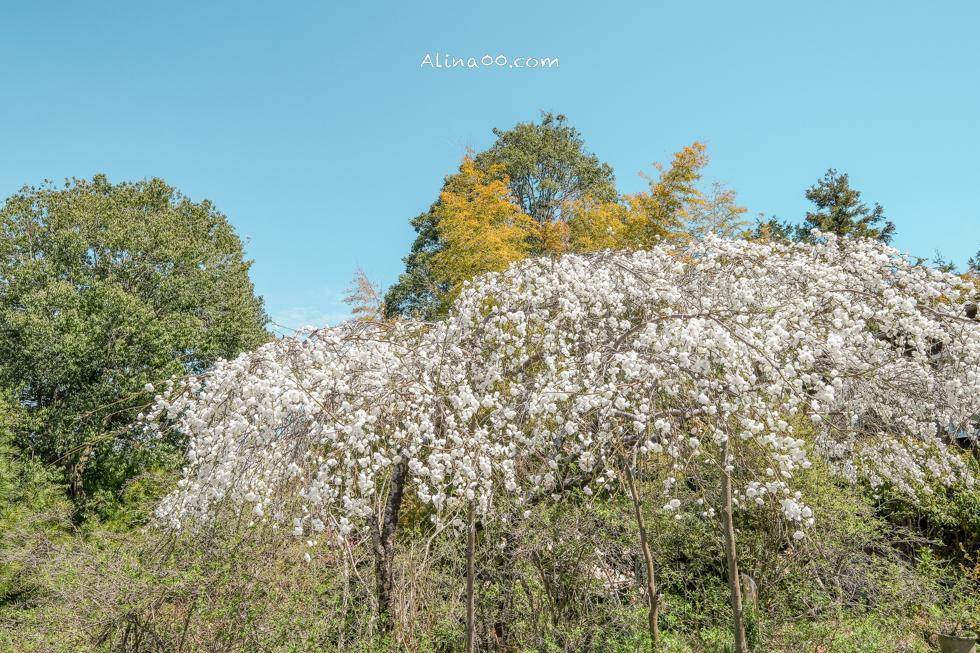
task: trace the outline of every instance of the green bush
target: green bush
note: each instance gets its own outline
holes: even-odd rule
[[[149,476],[130,485],[120,505],[129,505],[105,528],[94,522],[74,531],[68,518],[50,520],[47,530],[35,525],[45,503],[26,503],[48,494],[18,491],[17,538],[4,538],[6,598],[0,605],[0,650],[51,651],[114,651],[137,646],[139,651],[408,651],[449,653],[463,650],[465,614],[465,538],[447,531],[437,534],[426,520],[424,506],[414,506],[399,535],[395,575],[396,632],[391,640],[381,640],[374,625],[374,566],[362,532],[354,531],[350,549],[310,548],[287,533],[267,528],[240,528],[234,506],[225,505],[217,525],[174,536],[152,526],[149,510],[169,483]],[[747,619],[755,651],[832,651],[929,650],[928,638],[937,627],[929,612],[951,606],[950,583],[976,577],[973,567],[961,567],[914,529],[890,521],[876,509],[880,502],[858,487],[842,485],[817,464],[798,478],[819,519],[814,533],[800,544],[788,539],[782,522],[755,508],[735,511],[741,570],[759,583],[760,611]],[[648,651],[642,562],[632,504],[623,492],[590,497],[572,493],[561,502],[541,502],[528,517],[479,525],[477,548],[477,630],[480,651]],[[663,652],[719,651],[732,641],[729,597],[719,531],[713,522],[692,518],[677,521],[659,508],[663,487],[652,472],[640,484],[659,586],[664,593],[660,614]],[[629,579],[610,589],[608,575]],[[51,491],[50,476],[34,477]],[[302,561],[306,550],[315,553],[311,565]],[[26,464],[8,455],[3,464]]]

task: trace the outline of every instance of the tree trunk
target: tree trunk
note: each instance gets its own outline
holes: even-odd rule
[[[86,446],[80,455],[74,458],[68,467],[67,476],[68,474],[69,496],[76,502],[81,502],[85,494],[82,474],[87,460],[92,450],[92,446]]]
[[[732,507],[732,490],[730,473],[727,469],[730,441],[726,440],[722,449],[722,481],[721,485],[722,495],[722,506],[721,519],[729,582],[733,615],[735,642],[735,653],[749,653],[746,637],[743,615],[743,609],[738,568]]]
[[[660,638],[658,623],[658,615],[660,595],[656,588],[652,555],[648,544],[647,533],[641,507],[642,503],[637,491],[632,468],[628,463],[625,468],[628,485],[633,501],[640,538],[640,543],[645,562],[647,575],[647,583],[646,592],[649,603],[648,620],[648,627],[651,638],[651,651],[655,651]]]
[[[392,466],[391,483],[380,525],[377,515],[372,515],[367,519],[371,533],[375,560],[376,591],[378,604],[379,631],[382,637],[394,634],[394,616],[392,612],[393,570],[395,547],[395,538],[403,495],[405,478],[407,473],[407,463],[403,461]]]
[[[471,499],[468,504],[468,531],[467,554],[467,590],[466,609],[467,613],[466,620],[466,653],[473,653],[475,640],[475,593],[474,589],[475,573],[474,559],[475,555],[475,499]]]

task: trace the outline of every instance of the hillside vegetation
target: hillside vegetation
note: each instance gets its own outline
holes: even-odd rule
[[[103,178],[24,190],[4,203],[0,308],[0,651],[739,651],[937,651],[936,633],[980,635],[980,460],[976,440],[980,407],[980,279],[973,267],[961,276],[942,259],[930,268],[888,247],[895,228],[833,169],[806,193],[817,209],[797,225],[762,216],[750,224],[732,189],[701,186],[707,148],[698,142],[677,153],[640,194],[619,194],[612,168],[590,153],[564,116],[543,114],[541,121],[499,131],[492,149],[467,155],[428,211],[411,221],[419,233],[399,281],[384,293],[360,272],[348,297],[355,320],[272,339],[237,236],[210,202],[194,203],[160,181],[113,185]]]

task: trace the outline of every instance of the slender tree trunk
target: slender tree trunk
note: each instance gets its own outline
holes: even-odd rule
[[[382,637],[394,634],[394,616],[392,610],[393,578],[393,568],[395,548],[395,538],[399,517],[407,471],[407,462],[392,465],[391,483],[380,525],[377,515],[371,515],[368,520],[369,528],[371,532],[375,561],[376,590],[378,606],[379,631]]]
[[[721,519],[729,582],[733,615],[735,642],[735,653],[749,653],[744,625],[742,600],[738,569],[732,506],[732,490],[730,473],[727,469],[730,441],[726,440],[722,450],[722,506]]]
[[[476,532],[475,521],[475,499],[471,499],[468,504],[468,531],[467,554],[467,590],[466,609],[467,613],[466,620],[466,653],[473,653],[475,640],[475,592],[474,588],[475,574],[475,566],[474,562],[475,552],[475,536]]]
[[[658,614],[660,598],[660,594],[656,589],[653,558],[649,547],[646,528],[642,512],[642,503],[636,488],[635,480],[631,464],[626,464],[626,474],[628,485],[633,501],[640,538],[640,543],[645,562],[647,575],[647,583],[646,592],[649,603],[648,620],[648,627],[651,638],[651,651],[655,651],[660,639],[658,620]]]
[[[87,460],[92,450],[92,446],[86,446],[81,454],[73,459],[71,463],[68,467],[69,494],[74,501],[79,501],[83,498],[85,493],[82,474]]]

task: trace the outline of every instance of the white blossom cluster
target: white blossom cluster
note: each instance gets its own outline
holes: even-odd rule
[[[912,265],[895,250],[874,242],[823,236],[817,245],[766,244],[710,238],[679,251],[668,248],[527,260],[466,285],[450,316],[441,322],[351,323],[276,340],[160,396],[145,420],[149,428],[168,421],[189,439],[188,463],[178,487],[157,512],[173,526],[212,519],[219,502],[230,500],[251,521],[289,528],[298,536],[343,540],[362,519],[378,512],[394,467],[402,465],[413,492],[435,508],[437,524],[449,523],[465,501],[475,500],[482,515],[504,500],[517,507],[576,487],[592,495],[611,482],[631,455],[655,457],[670,471],[664,483],[666,510],[714,517],[711,499],[684,507],[676,485],[711,469],[747,480],[736,493],[737,506],[769,505],[795,527],[797,540],[815,517],[791,484],[796,470],[808,468],[814,451],[847,478],[893,483],[912,495],[933,483],[974,483],[967,469],[942,441],[947,423],[962,424],[980,409],[980,324],[964,316],[964,304],[975,300],[973,285],[950,274]],[[816,435],[806,442],[791,425],[806,417],[814,423]]]

